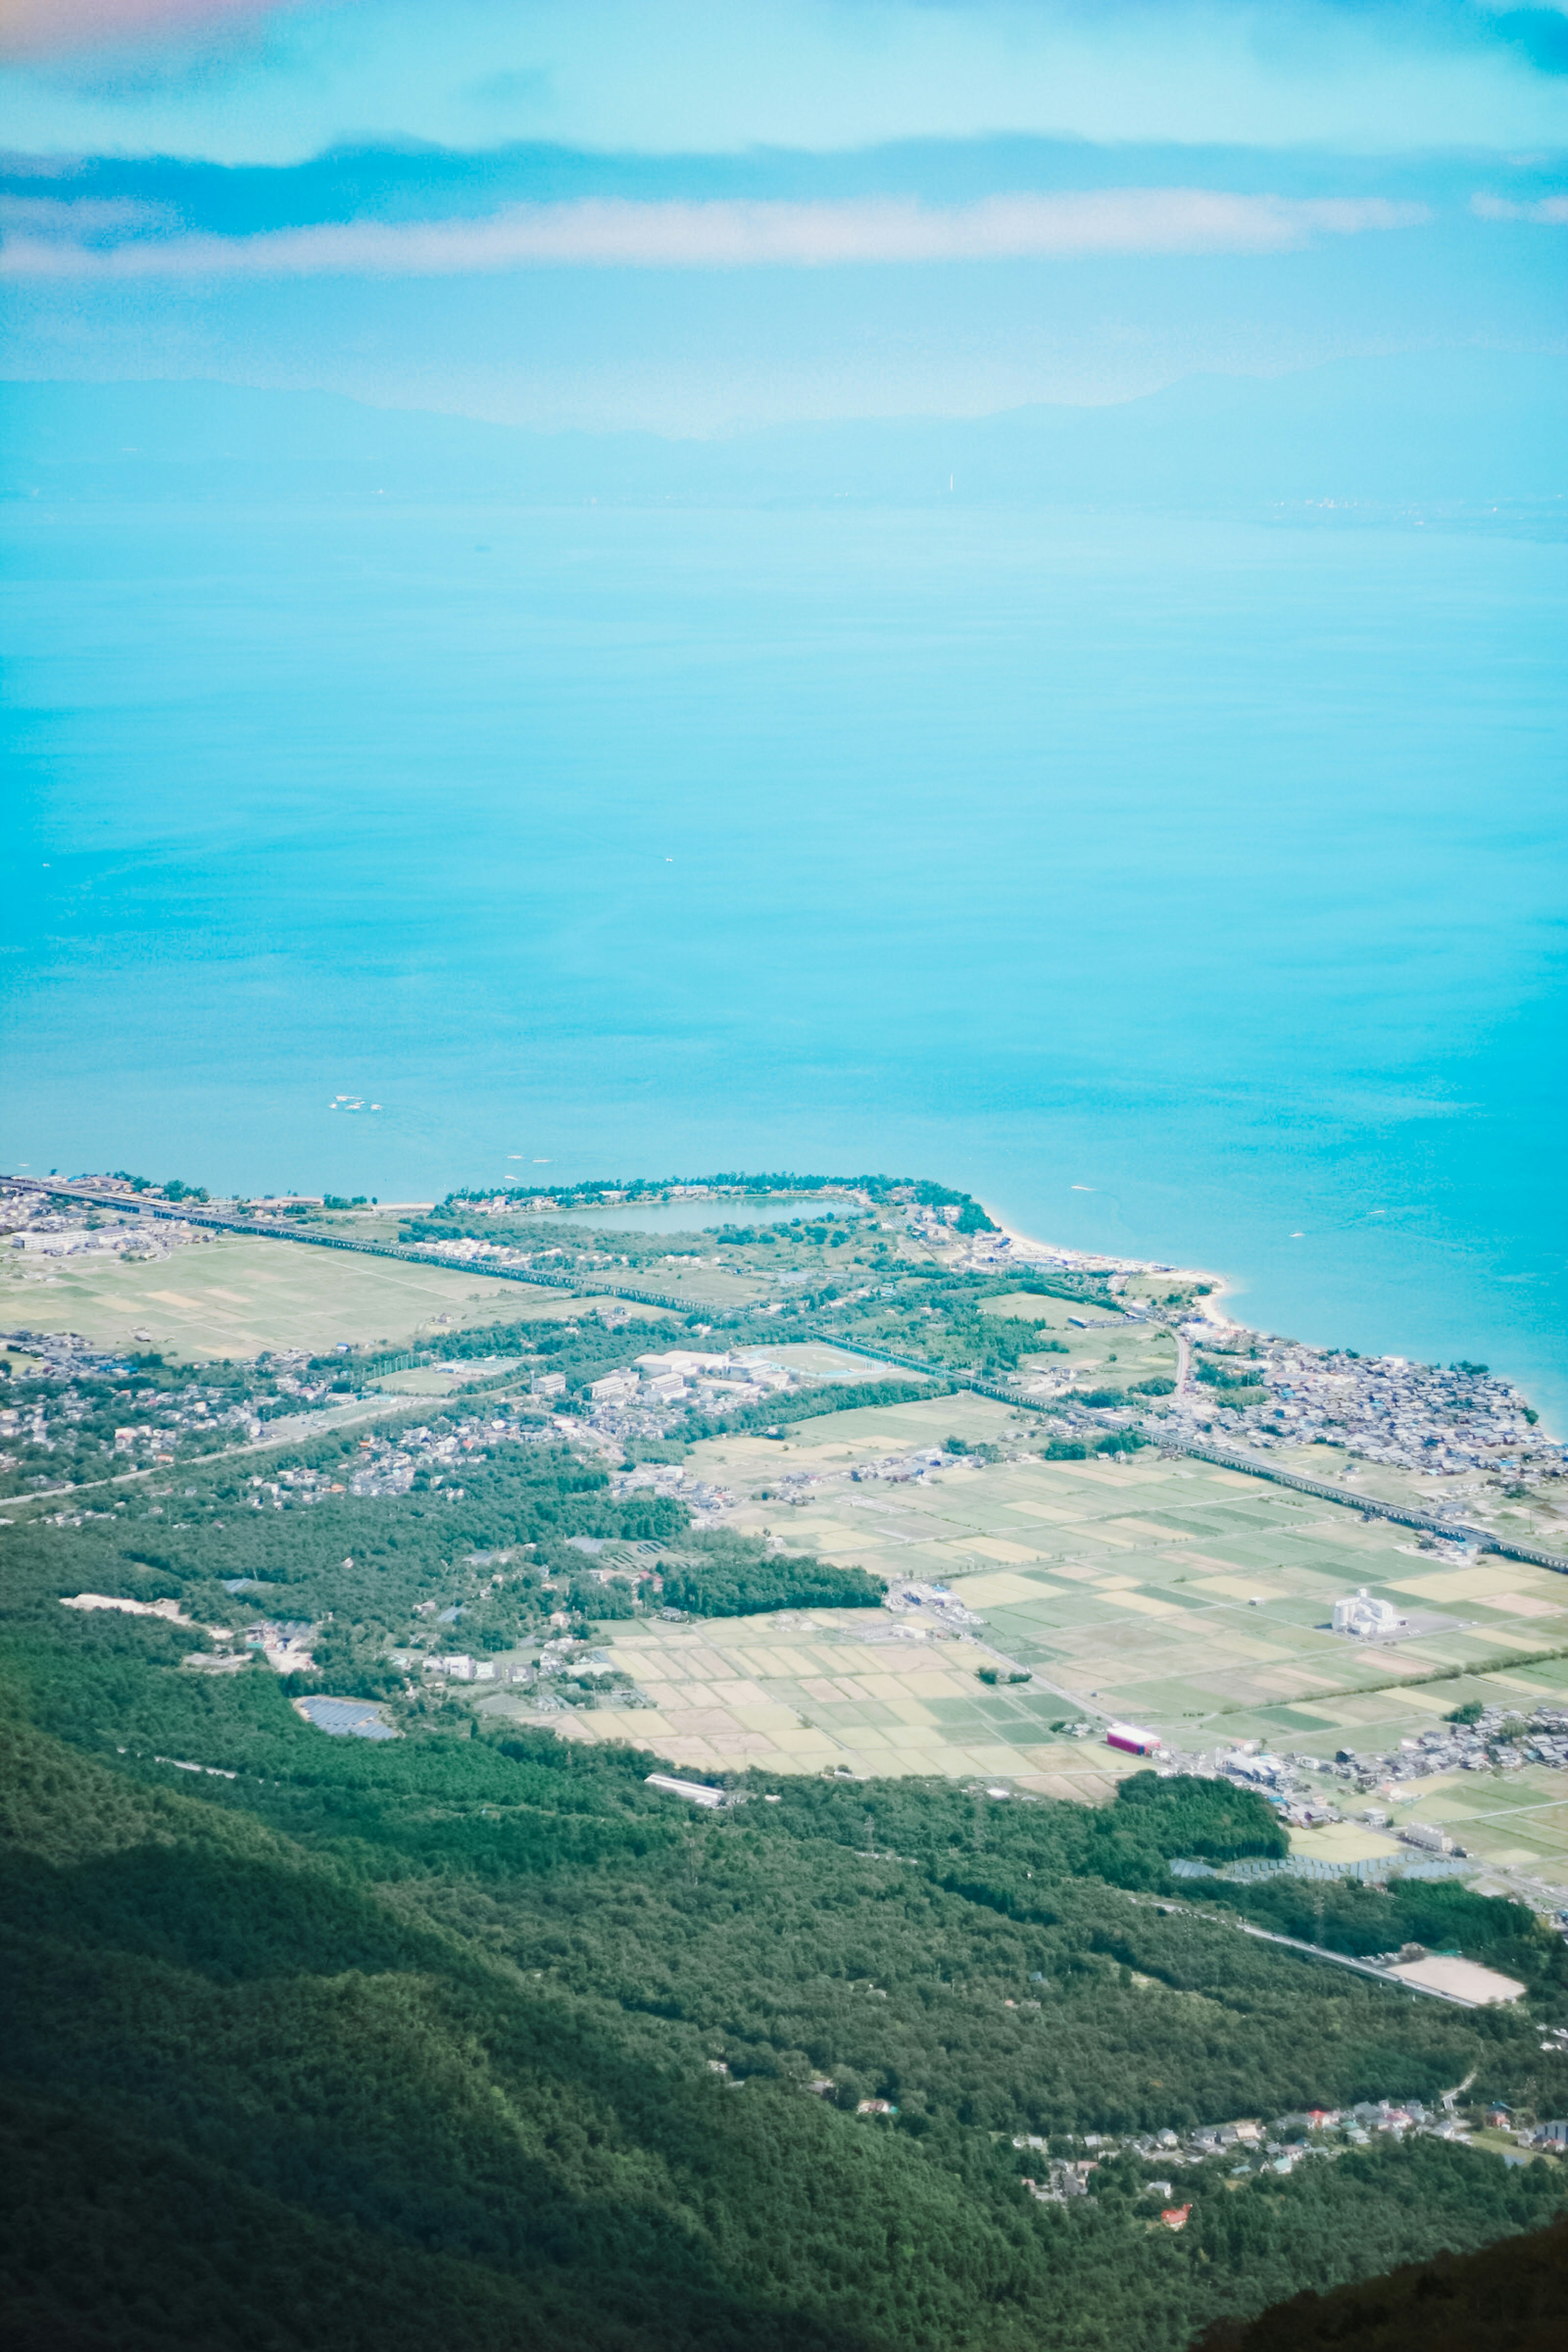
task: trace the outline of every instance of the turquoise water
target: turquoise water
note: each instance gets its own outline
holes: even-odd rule
[[[453,1183],[729,1169],[923,1170],[966,1187],[1035,1233],[1225,1271],[1248,1319],[1307,1338],[1508,1369],[1568,1423],[1563,1222],[1563,549],[1500,533],[943,511],[280,512],[13,508],[5,527],[13,908],[7,925],[5,1164],[175,1172],[212,1183],[427,1196]],[[338,1091],[384,1108],[331,1114]]]
[[[733,1199],[638,1208],[616,1208],[572,1213],[573,1221],[596,1232],[691,1233],[716,1230],[727,1223],[782,1224],[813,1213],[798,1195],[773,1202],[763,1201],[753,1204],[739,1203]],[[821,1213],[826,1219],[846,1213],[844,1209],[830,1202]]]

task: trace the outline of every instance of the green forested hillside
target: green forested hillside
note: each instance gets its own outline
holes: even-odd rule
[[[1173,1898],[1167,1858],[1273,1851],[1275,1817],[1245,1791],[1137,1775],[1109,1809],[995,1801],[942,1782],[742,1781],[733,1809],[696,1814],[644,1785],[655,1758],[476,1727],[454,1706],[382,1744],[327,1738],[301,1720],[268,1668],[193,1675],[179,1661],[203,1636],[158,1620],[63,1610],[59,1595],[85,1590],[180,1597],[194,1616],[226,1598],[217,1574],[268,1572],[368,1626],[450,1569],[414,1513],[340,1499],[279,1519],[239,1518],[219,1488],[185,1500],[184,1525],[32,1527],[0,1538],[0,1819],[9,2340],[26,2346],[577,2346],[640,2352],[716,2347],[1175,2352],[1207,2324],[1317,2287],[1533,2228],[1562,2202],[1556,2165],[1518,2168],[1428,2138],[1238,2177],[1232,2150],[1181,2170],[1185,2230],[1161,2229],[1149,2185],[1171,2162],[1107,2147],[1082,2198],[1042,2205],[1025,2186],[1079,2135],[1151,2133],[1386,2095],[1433,2098],[1458,2084],[1563,2113],[1568,2062],[1544,2057],[1531,2016],[1462,2011],[1293,1958]],[[1521,1911],[1515,1940],[1541,1945],[1533,2017],[1561,2003],[1550,1947]],[[334,1588],[331,1555],[349,1515],[363,1535]],[[540,1489],[563,1535],[579,1504]]]

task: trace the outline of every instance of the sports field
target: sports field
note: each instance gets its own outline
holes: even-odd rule
[[[910,1640],[888,1611],[605,1629],[616,1657],[655,1706],[585,1715],[560,1727],[572,1737],[627,1738],[691,1765],[990,1776],[1018,1787],[1093,1797],[1136,1761],[1051,1734],[1051,1723],[1084,1712],[1129,1717],[1188,1752],[1248,1736],[1277,1750],[1331,1759],[1339,1745],[1387,1751],[1472,1696],[1527,1708],[1544,1698],[1568,1703],[1568,1580],[1495,1554],[1462,1566],[1420,1552],[1410,1531],[1214,1466],[1146,1454],[1129,1464],[1018,1462],[942,1467],[926,1484],[851,1480],[850,1467],[953,1435],[1005,1438],[1015,1416],[983,1398],[947,1397],[795,1423],[787,1442],[720,1437],[695,1449],[689,1469],[724,1483],[739,1498],[733,1524],[876,1572],[947,1583],[984,1622],[962,1640]],[[1458,1773],[1414,1782],[1387,1810],[1448,1828],[1471,1853],[1568,1884],[1568,1803],[1562,1773],[1529,1765],[1508,1775]],[[1333,1598],[1362,1586],[1391,1601],[1414,1629],[1395,1644],[1364,1646],[1327,1631]],[[1032,1673],[1027,1687],[988,1689],[975,1670],[1005,1661]],[[1369,1853],[1385,1843],[1360,1828],[1336,1834]],[[1368,1801],[1329,1782],[1347,1810]]]
[[[0,1318],[20,1328],[72,1330],[100,1345],[153,1348],[181,1360],[242,1360],[273,1348],[326,1349],[340,1343],[400,1346],[475,1324],[548,1313],[565,1303],[563,1295],[477,1276],[472,1271],[384,1260],[294,1244],[224,1235],[191,1243],[163,1261],[128,1265],[107,1255],[85,1255],[47,1262],[48,1274],[7,1272],[0,1296]]]

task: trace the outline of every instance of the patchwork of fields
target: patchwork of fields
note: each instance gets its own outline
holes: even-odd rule
[[[1235,1738],[1331,1759],[1339,1746],[1387,1751],[1472,1696],[1525,1709],[1544,1700],[1568,1704],[1568,1580],[1495,1555],[1459,1566],[1420,1551],[1407,1530],[1208,1465],[1147,1454],[1127,1463],[1020,1461],[942,1467],[924,1484],[851,1479],[850,1467],[957,1435],[1005,1437],[1014,1416],[982,1398],[952,1397],[826,1416],[791,1427],[788,1444],[726,1436],[698,1447],[689,1467],[736,1493],[735,1524],[883,1574],[948,1584],[984,1622],[958,1637],[915,1639],[913,1624],[885,1611],[611,1628],[615,1656],[653,1706],[597,1711],[559,1725],[568,1737],[626,1738],[693,1766],[952,1774],[1095,1799],[1136,1763],[1050,1728],[1080,1714],[1130,1717],[1190,1753]],[[1568,1805],[1561,1774],[1529,1765],[1507,1776],[1459,1773],[1405,1784],[1394,1817],[1442,1823],[1475,1855],[1568,1884]],[[1363,1646],[1328,1631],[1332,1599],[1361,1585],[1394,1602],[1412,1629],[1396,1643]],[[1383,1850],[1390,1842],[1359,1826],[1299,1835],[1302,1849],[1346,1857]],[[976,1669],[999,1664],[1030,1671],[1027,1686],[987,1688]],[[1367,1801],[1331,1782],[1349,1806]]]
[[[886,1611],[795,1612],[684,1625],[613,1626],[613,1658],[651,1705],[548,1718],[564,1737],[627,1740],[691,1768],[814,1771],[842,1766],[858,1773],[1000,1777],[1094,1801],[1109,1794],[1115,1776],[1104,1751],[1050,1736],[1049,1722],[1064,1713],[1059,1700],[1026,1694],[1016,1706],[995,1707],[975,1680],[975,1667],[991,1662],[990,1651],[965,1639],[936,1644],[904,1638]],[[523,1701],[500,1696],[482,1703],[486,1712],[529,1712]]]

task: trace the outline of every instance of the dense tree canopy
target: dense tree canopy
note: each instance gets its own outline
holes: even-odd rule
[[[876,1607],[885,1590],[882,1580],[859,1569],[837,1567],[813,1557],[770,1549],[763,1541],[731,1536],[696,1538],[689,1548],[664,1563],[662,1579],[665,1604],[705,1617],[741,1616],[795,1607]]]
[[[1247,2322],[1222,2322],[1205,2333],[1199,2352],[1560,2352],[1568,2306],[1568,2221],[1561,2217],[1542,2231],[1468,2254],[1441,2253],[1436,2259],[1324,2294],[1308,2291]]]

